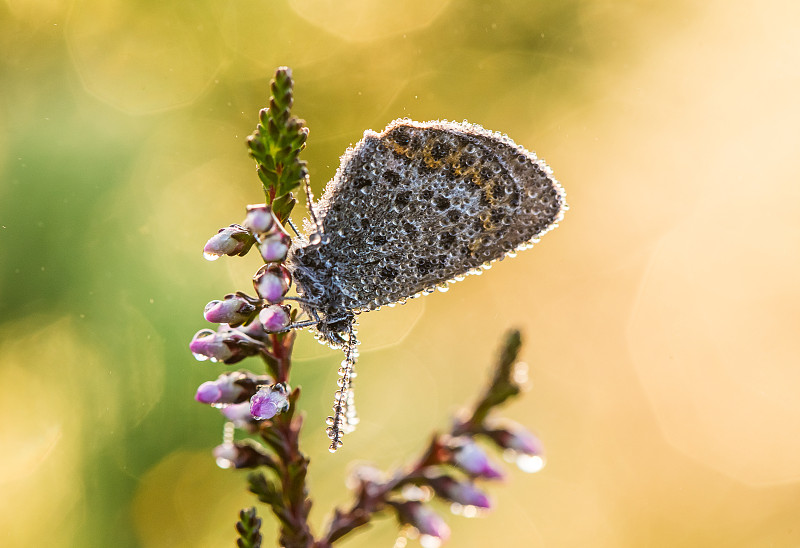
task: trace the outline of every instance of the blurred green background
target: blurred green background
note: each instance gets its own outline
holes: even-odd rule
[[[353,459],[392,467],[411,457],[482,384],[501,334],[512,325],[524,330],[532,389],[505,413],[538,433],[548,450],[548,466],[533,476],[514,469],[505,483],[489,486],[497,508],[486,518],[449,517],[453,546],[663,547],[799,547],[800,455],[800,288],[800,105],[800,3],[788,1],[502,1],[410,0],[403,2],[306,0],[242,1],[3,0],[0,4],[0,384],[0,528],[3,546],[102,547],[231,547],[237,510],[254,502],[245,491],[244,474],[217,469],[209,452],[221,439],[222,417],[192,400],[196,386],[224,368],[194,361],[187,348],[206,302],[236,289],[248,290],[257,258],[203,261],[201,247],[218,228],[243,219],[245,204],[263,200],[244,142],[266,101],[269,78],[278,65],[292,66],[296,82],[295,112],[312,128],[305,157],[317,194],[337,168],[339,155],[368,128],[379,130],[393,118],[468,120],[501,131],[547,160],[566,189],[571,208],[561,226],[532,250],[439,294],[361,317],[362,352],[357,397],[362,424],[334,457],[328,453],[324,427],[341,356],[300,333],[293,382],[303,385],[314,523],[319,527],[332,505],[348,500],[343,481]],[[344,547],[392,546],[397,526],[388,518],[343,543]],[[274,543],[274,521],[263,509],[265,546]]]

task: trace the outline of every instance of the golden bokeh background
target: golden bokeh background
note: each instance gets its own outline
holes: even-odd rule
[[[380,129],[393,118],[469,120],[506,134],[547,160],[567,190],[570,212],[537,247],[434,296],[361,317],[362,350],[357,396],[362,423],[336,456],[328,454],[324,426],[341,357],[300,333],[293,379],[303,387],[314,523],[318,529],[332,505],[347,501],[344,480],[352,460],[393,467],[417,454],[431,430],[447,428],[449,416],[479,391],[502,333],[513,325],[524,331],[532,389],[503,412],[538,433],[547,447],[547,468],[532,476],[513,469],[504,483],[488,486],[496,507],[486,518],[449,517],[453,546],[598,547],[800,547],[800,100],[800,4],[786,0],[552,2],[259,0],[241,1],[3,0],[0,4],[0,382],[0,544],[12,547],[232,547],[237,510],[253,503],[242,474],[216,468],[209,450],[221,440],[222,416],[192,401],[196,386],[223,371],[219,365],[195,362],[186,348],[207,301],[249,286],[257,258],[203,261],[201,246],[218,228],[243,219],[244,204],[260,201],[260,187],[244,144],[266,99],[268,80],[277,65],[292,66],[296,82],[295,112],[312,128],[305,154],[317,193],[333,175],[341,152],[367,128]],[[351,547],[392,546],[398,529],[385,518],[341,545]],[[275,522],[263,506],[265,547],[274,543]]]

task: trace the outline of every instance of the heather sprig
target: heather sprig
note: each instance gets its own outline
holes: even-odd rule
[[[279,68],[272,83],[269,108],[261,110],[257,129],[247,142],[265,192],[265,203],[247,206],[245,220],[219,230],[206,244],[203,254],[211,261],[223,255],[242,256],[256,246],[264,264],[253,277],[255,297],[238,290],[205,305],[204,319],[218,325],[216,330],[204,328],[195,335],[189,347],[197,359],[233,365],[249,357],[261,357],[265,373],[258,374],[245,370],[221,373],[217,378],[203,383],[196,391],[196,401],[219,409],[226,419],[224,442],[212,451],[217,463],[223,468],[248,469],[248,489],[273,512],[280,525],[278,542],[284,547],[327,547],[382,514],[393,514],[406,535],[424,535],[427,546],[447,540],[451,533],[445,521],[427,503],[434,498],[448,502],[453,510],[468,516],[490,509],[491,503],[481,484],[506,475],[485,447],[497,446],[523,469],[532,472],[543,464],[541,442],[520,425],[493,417],[493,409],[520,393],[523,374],[517,358],[521,344],[520,332],[512,331],[502,345],[490,383],[474,405],[454,419],[449,432],[433,434],[427,446],[408,467],[384,474],[369,466],[360,466],[353,472],[353,501],[344,509],[334,509],[323,532],[314,534],[307,519],[312,505],[306,480],[309,460],[298,445],[304,416],[297,411],[301,390],[290,385],[292,351],[298,327],[314,324],[313,320],[298,323],[298,309],[288,304],[299,299],[288,296],[293,277],[283,264],[293,243],[285,227],[296,200],[292,192],[309,181],[306,163],[299,158],[309,134],[304,122],[292,115],[293,84],[289,68]],[[241,511],[236,527],[239,547],[261,546],[260,520],[253,509]]]

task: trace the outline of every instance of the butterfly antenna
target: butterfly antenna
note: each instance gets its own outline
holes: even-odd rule
[[[354,368],[358,356],[356,332],[351,323],[347,329],[348,340],[344,349],[345,357],[338,372],[340,377],[337,381],[338,389],[335,394],[335,399],[333,407],[334,415],[327,419],[328,426],[327,433],[331,440],[330,451],[335,452],[342,444],[342,436],[353,431],[358,421],[354,403],[354,396],[352,382],[356,375]]]
[[[321,234],[323,233],[323,229],[321,224],[319,221],[314,209],[313,200],[313,194],[310,185],[310,181],[308,176],[306,175],[303,179],[304,190],[306,195],[307,201],[307,207],[311,218],[318,233]]]
[[[299,236],[300,234],[297,228],[291,219],[287,219],[287,222],[294,232],[296,236]]]

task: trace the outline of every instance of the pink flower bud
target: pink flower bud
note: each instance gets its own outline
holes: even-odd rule
[[[288,399],[287,389],[284,384],[280,383],[271,386],[263,387],[250,399],[250,412],[253,417],[262,420],[269,419],[282,412],[287,411],[290,405]]]
[[[217,465],[221,468],[227,469],[232,468],[240,469],[245,468],[253,468],[267,464],[274,464],[271,458],[266,454],[256,445],[246,441],[240,442],[230,442],[224,443],[214,448],[213,452]]]
[[[253,233],[260,234],[269,232],[277,222],[270,207],[265,204],[255,204],[247,206],[247,214],[245,219],[242,224]]]
[[[465,506],[473,506],[481,508],[490,508],[490,502],[486,494],[477,488],[470,482],[460,482],[449,476],[443,475],[428,479],[428,483],[438,496]]]
[[[457,438],[451,441],[450,447],[452,451],[452,463],[469,475],[489,479],[496,479],[504,477],[504,473],[492,463],[483,449],[470,439],[466,438]]]
[[[226,323],[232,326],[240,325],[249,319],[256,310],[256,306],[243,297],[234,294],[230,294],[225,296],[223,301],[216,300],[209,302],[206,306],[204,312],[204,316],[207,321],[214,323]]]
[[[418,530],[420,534],[435,537],[445,541],[450,537],[450,530],[445,521],[437,514],[427,506],[417,501],[409,501],[394,505],[397,511],[399,520],[403,523],[413,526]]]
[[[542,442],[534,435],[518,424],[508,421],[502,423],[502,427],[495,428],[487,431],[486,433],[497,445],[503,449],[508,449],[522,454],[534,456],[543,454],[544,450]]]
[[[259,421],[250,413],[250,401],[229,405],[221,408],[220,410],[223,416],[228,420],[232,422],[235,428],[251,433],[254,433],[258,428]]]
[[[213,362],[224,361],[230,358],[234,355],[234,351],[228,346],[223,338],[219,337],[217,333],[208,329],[197,332],[190,344],[190,350],[198,361],[210,360]]]
[[[231,226],[220,229],[218,233],[208,240],[204,248],[204,255],[207,260],[215,260],[224,255],[234,256],[235,255],[245,255],[255,241],[251,233],[246,229],[239,225],[231,225]]]
[[[262,238],[258,245],[261,254],[264,261],[268,263],[281,262],[285,260],[291,244],[291,238],[282,230],[276,231]]]
[[[286,268],[280,265],[263,265],[254,276],[253,281],[256,291],[261,298],[272,304],[280,303],[290,287],[291,283],[291,278],[290,274]]]
[[[199,361],[209,360],[213,362],[223,362],[229,364],[235,363],[249,356],[255,355],[264,347],[264,343],[253,339],[239,331],[233,330],[222,324],[217,332],[207,329],[197,332],[189,346],[195,358]]]
[[[200,385],[194,398],[199,402],[209,404],[231,404],[236,402],[246,391],[246,387],[236,381],[241,381],[248,384],[253,384],[243,373],[235,372],[221,374],[215,381],[208,381]]]
[[[262,309],[259,315],[259,319],[262,324],[265,331],[271,333],[278,332],[289,326],[291,322],[291,318],[288,311],[290,307],[286,306],[272,305]]]
[[[212,381],[208,381],[201,384],[196,391],[195,398],[199,403],[212,404],[218,401],[221,396],[221,389]]]

